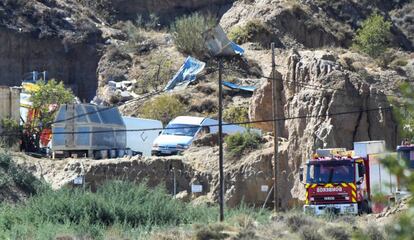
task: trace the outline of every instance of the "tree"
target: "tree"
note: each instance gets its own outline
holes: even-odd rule
[[[400,134],[403,138],[407,138],[412,141],[414,141],[414,106],[413,102],[414,96],[414,88],[408,83],[403,83],[400,87],[401,95],[402,93],[403,98],[399,99],[390,99],[398,107],[394,107],[394,113],[398,119],[399,125],[399,130]]]
[[[389,44],[390,29],[393,24],[389,21],[385,21],[383,16],[375,13],[364,21],[361,28],[357,30],[357,34],[353,40],[354,44],[352,45],[357,49],[375,58],[379,57],[386,51]]]
[[[75,98],[71,90],[65,88],[63,82],[58,82],[55,80],[51,80],[47,82],[39,81],[35,84],[39,87],[37,89],[31,92],[31,97],[30,99],[33,104],[33,109],[37,111],[38,116],[35,120],[34,125],[41,131],[45,128],[49,128],[55,117],[56,111],[60,104],[64,104],[73,103]]]
[[[398,104],[396,100],[392,100],[395,104],[394,111],[398,118],[401,133],[405,138],[413,139],[414,133],[414,123],[413,119],[414,115],[414,87],[406,83],[401,85],[401,91],[403,98],[398,101]],[[414,229],[414,200],[412,197],[409,201],[409,209],[402,214],[387,227],[388,237],[390,239],[402,240],[407,239],[412,239],[412,229]],[[410,166],[409,159],[402,159],[398,160],[391,156],[390,156],[383,160],[384,165],[394,174],[399,177],[400,184],[404,184],[407,188],[409,192],[414,193],[414,172],[409,170]]]

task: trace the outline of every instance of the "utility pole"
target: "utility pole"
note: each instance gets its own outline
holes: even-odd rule
[[[222,114],[223,108],[222,97],[222,60],[219,56],[218,69],[219,67],[219,73],[218,71],[219,77],[219,126],[218,132],[219,154],[219,177],[220,191],[219,195],[220,213],[220,221],[224,221],[224,180],[223,159],[223,148],[222,127]]]
[[[272,102],[273,104],[272,109],[273,125],[274,145],[274,176],[273,175],[274,184],[273,182],[274,188],[274,211],[277,212],[279,211],[279,205],[280,207],[279,198],[280,189],[278,185],[280,165],[279,166],[278,155],[278,134],[277,129],[278,125],[277,114],[278,109],[277,106],[277,88],[276,75],[275,52],[275,45],[272,41],[271,45],[272,55]]]

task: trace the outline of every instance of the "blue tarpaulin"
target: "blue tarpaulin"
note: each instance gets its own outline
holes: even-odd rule
[[[234,52],[239,55],[242,56],[244,53],[244,49],[240,46],[233,42],[231,42],[230,45]]]
[[[223,80],[223,85],[232,89],[237,89],[245,91],[252,92],[257,88],[253,86],[241,86],[230,82],[224,81]]]
[[[170,81],[169,81],[164,89],[166,91],[174,89],[177,86],[187,85],[192,82],[196,80],[196,75],[201,72],[204,68],[205,67],[205,63],[194,58],[189,56],[181,67],[180,69]]]

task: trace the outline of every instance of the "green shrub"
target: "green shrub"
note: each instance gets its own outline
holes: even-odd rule
[[[259,134],[255,132],[249,131],[242,133],[236,133],[225,137],[225,142],[230,156],[235,157],[239,157],[245,152],[249,150],[253,150],[258,148],[260,146],[261,142],[261,138]]]
[[[196,231],[195,235],[195,239],[198,240],[217,239],[215,240],[225,239],[229,237],[229,235],[225,233],[223,233],[224,229],[224,226],[220,224],[211,224],[209,225],[196,225],[195,228]]]
[[[325,234],[330,238],[328,239],[339,240],[346,240],[350,239],[350,235],[349,234],[344,226],[339,226],[335,225],[337,226],[329,226],[324,229]]]
[[[384,20],[384,17],[376,13],[367,18],[363,23],[361,28],[357,30],[357,33],[353,41],[355,48],[375,58],[380,56],[385,53],[389,44],[388,40],[391,33],[390,30],[392,23]]]
[[[239,26],[232,28],[228,35],[229,39],[233,41],[238,44],[241,44],[252,41],[259,35],[266,34],[266,35],[270,35],[270,31],[268,29],[262,22],[255,20],[247,22],[247,24],[243,26]]]
[[[385,238],[385,236],[383,232],[379,229],[379,227],[372,223],[355,231],[354,232],[352,237],[354,238],[352,239],[363,240],[380,240],[391,239],[389,238]],[[404,238],[393,238],[396,239],[406,239]],[[399,235],[398,233],[397,236]]]
[[[310,217],[302,213],[292,213],[286,217],[286,223],[289,228],[294,232],[296,232],[305,226],[311,226],[313,222],[311,218],[310,220]]]
[[[318,228],[313,227],[308,225],[306,225],[299,229],[299,235],[302,240],[324,240],[325,238],[318,232]]]
[[[4,174],[1,170],[0,172],[0,189],[1,191],[4,187],[5,188],[10,185],[11,180],[9,175]]]
[[[121,46],[121,50],[125,52],[133,52],[137,50],[145,39],[144,35],[141,28],[130,21],[127,21],[123,26],[123,30],[126,32],[127,36],[127,41],[125,45]]]
[[[2,175],[3,187],[6,187],[6,185],[12,185],[13,183],[18,187],[25,192],[29,194],[35,194],[42,190],[46,188],[46,186],[32,174],[26,170],[16,165],[13,161],[10,155],[5,152],[0,152],[0,166],[3,170]]]
[[[1,152],[0,155],[0,167],[4,169],[6,171],[8,170],[13,163],[11,157],[7,154],[3,152]]]
[[[215,26],[218,20],[210,15],[204,16],[194,12],[194,14],[176,19],[176,21],[172,24],[171,28],[173,35],[175,44],[178,50],[183,53],[193,55],[199,57],[203,57],[206,51],[204,44],[204,40],[202,34],[210,28]]]
[[[5,134],[0,137],[0,144],[4,145],[4,147],[11,147],[17,144],[20,139],[20,132],[21,134],[19,123],[13,119],[5,118],[0,120],[0,133]]]
[[[162,95],[151,100],[145,103],[140,110],[140,117],[152,119],[156,119],[162,121],[164,125],[166,124],[174,118],[183,114],[186,112],[186,108],[184,104],[181,103],[175,95],[165,94],[167,95]]]
[[[401,58],[398,58],[394,59],[391,63],[391,67],[395,68],[398,67],[403,67],[407,65],[408,64],[408,60],[405,58],[399,57]]]
[[[249,121],[249,117],[248,112],[249,111],[248,107],[238,107],[234,106],[224,110],[223,115],[223,120],[230,123],[238,123],[247,122]]]

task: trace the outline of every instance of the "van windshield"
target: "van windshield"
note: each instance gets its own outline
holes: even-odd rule
[[[191,137],[195,136],[195,135],[200,128],[201,127],[196,125],[180,124],[169,124],[163,132],[162,134],[165,135],[172,135],[187,136],[191,136]]]

